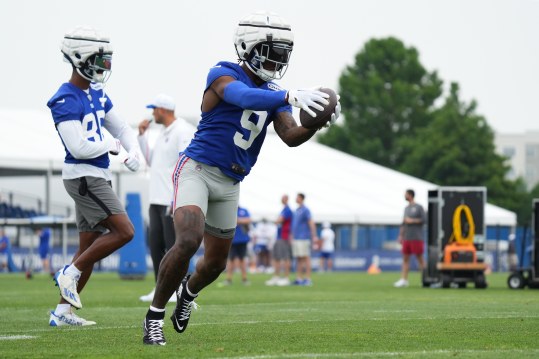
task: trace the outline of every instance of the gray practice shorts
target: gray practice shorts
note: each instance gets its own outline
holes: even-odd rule
[[[63,180],[67,193],[73,198],[75,204],[77,227],[80,232],[103,232],[108,230],[104,227],[97,224],[114,214],[126,214],[125,210],[113,190],[110,181],[100,178],[87,176],[82,178]]]
[[[274,245],[272,255],[274,260],[289,260],[292,258],[292,254],[291,245],[289,241],[281,240],[277,240]]]
[[[237,213],[239,200],[240,186],[239,182],[223,174],[219,168],[204,164],[182,155],[179,160],[173,175],[175,196],[174,201],[174,211],[178,208],[189,205],[193,205],[199,207],[205,215],[205,231],[217,237],[229,239],[234,237],[235,228],[237,223]]]

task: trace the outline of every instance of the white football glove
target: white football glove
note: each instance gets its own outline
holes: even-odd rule
[[[121,141],[113,137],[107,137],[107,142],[109,153],[112,155],[117,155],[120,153],[121,149]]]
[[[140,165],[140,162],[138,154],[136,151],[132,151],[134,152],[129,152],[127,158],[124,160],[124,164],[130,171],[135,172],[139,169]]]
[[[307,89],[301,89],[297,90],[290,90],[287,95],[289,104],[295,107],[301,108],[313,117],[316,117],[316,113],[309,107],[312,107],[320,111],[321,111],[325,108],[319,104],[325,105],[324,106],[330,103],[325,99],[329,98],[329,95],[323,92],[317,90]]]
[[[334,113],[331,116],[331,117],[330,121],[325,124],[323,128],[327,128],[336,123],[336,122],[340,115],[341,109],[340,99],[340,95],[337,95],[337,105],[336,105]]]

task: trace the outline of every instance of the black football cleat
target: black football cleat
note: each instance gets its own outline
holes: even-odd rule
[[[166,341],[163,332],[164,319],[158,320],[154,320],[145,318],[143,322],[143,344],[150,345],[159,345],[163,346],[166,345]]]
[[[171,317],[172,322],[175,330],[179,333],[183,333],[186,329],[190,318],[191,312],[194,307],[195,311],[198,307],[198,306],[194,301],[195,298],[191,297],[187,292],[186,287],[187,282],[189,278],[187,276],[182,282],[176,294],[177,296],[177,302],[176,307]]]

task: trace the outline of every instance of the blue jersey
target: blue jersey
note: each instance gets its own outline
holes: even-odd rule
[[[243,225],[237,225],[232,243],[235,244],[241,244],[246,243],[250,241],[249,232],[249,225],[245,225],[241,224]],[[237,216],[238,214],[238,218],[250,218],[250,213],[244,208],[240,207],[239,206]]]
[[[77,120],[81,122],[84,136],[86,140],[95,142],[103,140],[102,130],[105,116],[113,107],[111,100],[105,95],[106,100],[103,105],[100,100],[103,95],[103,90],[90,86],[88,93],[70,83],[64,83],[52,98],[48,101],[47,105],[51,110],[54,122],[56,126],[63,121],[68,121]],[[89,159],[75,159],[64,144],[66,154],[64,162],[72,164],[88,164],[105,169],[109,167],[109,159],[107,152],[95,158]]]
[[[311,213],[309,209],[304,206],[300,206],[302,207],[297,208],[293,216],[292,221],[292,232],[294,239],[311,239],[311,233],[309,225],[309,221],[311,220]]]
[[[287,240],[289,240],[293,215],[292,211],[288,205],[286,205],[283,209],[280,214],[280,216],[283,220],[278,230],[278,237],[276,238]]]
[[[10,241],[9,243],[9,239],[7,236],[3,236],[1,237],[0,238],[0,254],[1,252],[3,254],[8,253],[9,247]]]
[[[202,113],[202,117],[193,140],[184,152],[189,157],[206,164],[217,167],[226,175],[241,182],[255,164],[266,135],[267,128],[276,113],[284,111],[292,112],[291,106],[283,103],[283,107],[269,108],[264,111],[255,111],[239,107],[223,100],[210,111]],[[223,76],[229,76],[245,84],[249,87],[272,91],[283,91],[280,87],[272,82],[267,82],[260,86],[255,84],[238,64],[227,62],[220,62],[210,70],[208,76],[205,90],[207,90],[216,79]]]

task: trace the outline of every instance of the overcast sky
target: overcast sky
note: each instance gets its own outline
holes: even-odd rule
[[[479,103],[478,112],[486,117],[490,125],[498,132],[520,132],[539,129],[539,103],[537,99],[539,78],[539,0],[373,0],[363,1],[341,0],[324,1],[316,0],[259,0],[223,1],[193,0],[189,1],[157,0],[146,1],[2,0],[0,4],[0,30],[2,85],[0,89],[0,108],[46,110],[46,103],[61,84],[70,78],[70,66],[62,61],[59,45],[65,32],[78,25],[92,25],[110,36],[114,49],[113,72],[106,88],[118,111],[131,123],[138,123],[146,113],[145,105],[158,93],[165,92],[176,98],[179,115],[194,117],[199,115],[200,102],[208,69],[220,60],[236,60],[232,35],[239,19],[252,11],[262,9],[276,12],[291,22],[295,37],[295,44],[289,69],[280,84],[288,89],[321,85],[337,88],[339,75],[369,39],[394,36],[419,50],[421,63],[430,71],[437,70],[446,84],[452,81],[459,82],[464,100],[476,99]]]

